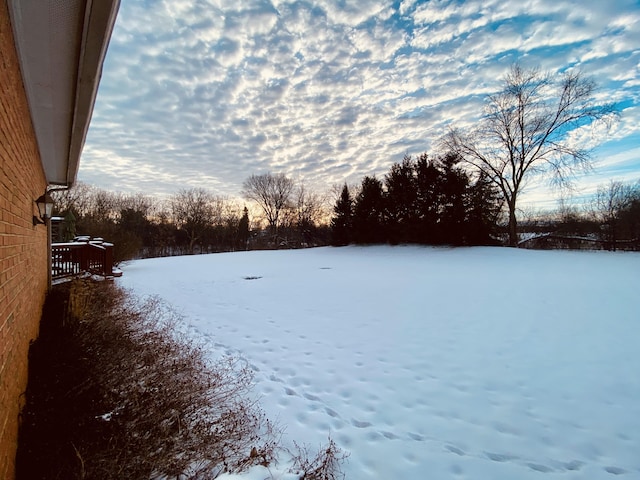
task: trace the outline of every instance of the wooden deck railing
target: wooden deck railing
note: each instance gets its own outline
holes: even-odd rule
[[[113,269],[113,245],[108,243],[100,242],[71,242],[67,243],[53,243],[51,247],[52,263],[52,278],[57,279],[74,276],[86,273],[108,277],[117,276]]]

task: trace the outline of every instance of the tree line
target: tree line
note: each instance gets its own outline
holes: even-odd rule
[[[610,181],[608,184],[600,185],[587,202],[580,207],[562,204],[557,211],[542,215],[531,215],[521,221],[520,230],[534,237],[529,240],[525,240],[526,244],[534,248],[591,248],[613,250],[640,250],[640,180],[635,182]]]
[[[464,163],[455,152],[431,158],[426,152],[416,158],[406,155],[402,162],[393,164],[382,180],[372,176],[365,176],[360,185],[350,187],[345,183],[334,206],[331,224],[331,244],[337,246],[350,244],[405,243],[440,245],[510,245],[508,210],[500,190],[480,171],[475,178],[470,171],[463,168]],[[597,191],[580,206],[561,204],[556,211],[540,212],[520,212],[516,234],[524,243],[517,244],[535,248],[575,248],[640,250],[640,180],[634,183],[614,181],[598,186]]]
[[[497,227],[503,201],[496,187],[482,174],[473,179],[460,165],[462,159],[454,152],[431,158],[426,152],[416,158],[406,155],[400,163],[393,164],[383,180],[370,176],[365,176],[356,194],[352,196],[348,186],[344,184],[341,194],[334,207],[334,216],[331,222],[333,245],[345,245],[353,242],[362,244],[379,243],[404,243],[470,245],[495,244]]]
[[[602,238],[606,243],[609,249],[616,250],[620,242],[626,243],[635,242],[635,249],[639,249],[640,229],[640,180],[634,184],[628,184],[618,181],[610,181],[608,185],[599,187],[592,201],[592,217],[599,226]],[[580,220],[580,215],[574,213],[574,217]]]
[[[79,182],[70,189],[52,192],[55,202],[54,216],[63,218],[56,229],[54,241],[70,241],[78,235],[89,235],[102,238],[114,244],[115,261],[139,258],[282,247],[294,248],[327,244],[329,235],[324,197],[282,175],[266,174],[249,178],[285,179],[290,188],[277,198],[268,190],[263,203],[256,202],[263,213],[252,215],[246,205],[201,188],[182,189],[165,199],[143,194],[126,194],[105,190]],[[255,200],[247,187],[243,193],[248,200]],[[273,215],[272,208],[277,208],[277,215]]]
[[[71,188],[53,193],[56,201],[54,214],[64,218],[57,235],[57,241],[69,241],[77,235],[89,235],[103,238],[114,244],[114,253],[116,261],[134,258],[178,255],[192,253],[233,250],[243,248],[249,233],[248,213],[235,203],[211,193],[204,189],[184,189],[164,200],[141,194],[125,194],[104,190],[82,183],[78,183]]]
[[[452,152],[431,157],[426,153],[413,157],[406,155],[401,162],[393,164],[383,179],[366,175],[359,185],[333,188],[339,195],[329,216],[326,195],[321,195],[281,174],[252,175],[244,183],[243,194],[248,201],[258,197],[257,185],[285,182],[289,188],[266,188],[257,204],[261,213],[251,215],[246,205],[199,188],[184,189],[163,200],[148,195],[115,193],[81,183],[68,190],[55,192],[56,206],[55,215],[64,218],[54,236],[54,241],[70,241],[77,235],[101,237],[115,244],[115,261],[137,258],[269,248],[297,248],[311,246],[380,243],[402,243],[464,245],[488,245],[509,243],[504,201],[498,189],[481,173],[475,177],[464,168],[459,156]],[[581,240],[589,248],[640,249],[640,181],[633,183],[612,181],[603,186],[581,207],[563,205],[555,212],[522,215],[517,233]],[[556,243],[535,246],[558,248],[567,247],[556,238]]]

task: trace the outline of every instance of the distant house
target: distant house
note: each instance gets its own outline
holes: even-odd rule
[[[37,337],[44,299],[48,288],[48,272],[47,225],[34,225],[33,217],[39,215],[34,201],[50,186],[71,186],[76,178],[81,153],[92,113],[105,54],[119,5],[119,0],[0,0],[0,479],[12,479],[15,475],[15,457],[20,413],[27,383],[29,342]]]

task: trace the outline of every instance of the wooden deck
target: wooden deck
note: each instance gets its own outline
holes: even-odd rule
[[[87,273],[107,277],[116,277],[122,274],[118,269],[114,271],[113,258],[113,244],[101,241],[75,241],[77,242],[57,243],[52,243],[52,278],[56,280],[64,278],[78,276]]]

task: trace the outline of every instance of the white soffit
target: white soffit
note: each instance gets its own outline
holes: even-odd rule
[[[41,158],[47,179],[50,184],[69,185],[74,183],[96,96],[104,58],[115,20],[120,0],[8,0],[17,51]]]

